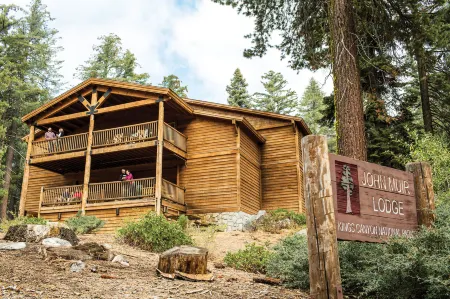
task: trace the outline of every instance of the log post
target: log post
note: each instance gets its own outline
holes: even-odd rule
[[[417,215],[418,225],[424,225],[430,227],[435,220],[435,198],[433,189],[432,176],[432,170],[430,164],[423,162],[414,162],[406,164],[406,170],[412,173],[414,177],[414,186],[416,202]]]
[[[158,125],[157,146],[156,167],[155,190],[155,199],[156,205],[155,207],[157,215],[161,215],[162,180],[162,174],[163,152],[164,128],[164,102],[161,98],[159,104],[158,121]]]
[[[40,196],[38,210],[38,217],[39,219],[41,214],[41,210],[44,194],[44,186],[42,186],[40,190]]]
[[[327,141],[326,136],[320,136],[310,135],[302,138],[302,148],[304,163],[304,186],[306,201],[306,211],[309,261],[310,293],[311,298],[320,299],[330,299],[343,298],[338,253],[335,215],[333,201]]]
[[[91,157],[93,138],[93,133],[95,122],[94,110],[91,112],[89,123],[89,127],[87,143],[86,154],[85,167],[83,184],[82,201],[81,205],[82,215],[85,215],[86,206],[87,204],[89,185],[90,181],[91,163],[92,157]],[[92,94],[91,102],[91,106],[96,106],[98,98],[98,94],[96,88],[94,87]]]
[[[27,191],[29,182],[30,164],[31,155],[32,151],[32,147],[35,135],[35,127],[33,124],[31,127],[30,125],[30,130],[28,138],[27,150],[24,170],[22,187],[19,206],[19,216],[24,216]]]

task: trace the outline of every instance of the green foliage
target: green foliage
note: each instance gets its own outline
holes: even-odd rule
[[[83,80],[91,78],[103,78],[112,79],[129,82],[133,82],[147,85],[150,77],[148,73],[137,74],[135,70],[139,65],[135,56],[130,50],[122,50],[122,42],[120,37],[112,33],[105,36],[100,36],[98,39],[101,44],[93,46],[93,54],[84,64],[77,67],[77,73],[73,76]]]
[[[234,73],[230,83],[226,88],[228,95],[228,104],[232,106],[236,106],[244,108],[252,108],[251,98],[247,91],[248,84],[242,74],[239,68],[237,68]]]
[[[264,93],[254,93],[255,108],[259,110],[281,114],[289,114],[293,112],[297,107],[297,96],[296,92],[290,89],[286,89],[287,83],[282,74],[272,71],[268,71],[270,72],[263,74],[261,83],[264,87],[265,91]]]
[[[98,230],[103,227],[105,223],[103,220],[99,219],[95,216],[89,216],[83,215],[82,216],[81,211],[78,211],[77,215],[68,219],[65,221],[69,228],[70,228],[77,234],[86,234],[97,231]]]
[[[166,76],[164,77],[162,82],[160,85],[164,87],[169,88],[179,95],[181,97],[187,97],[188,88],[187,86],[183,86],[181,85],[181,81],[177,76],[172,74],[173,75]]]
[[[260,246],[253,243],[245,245],[245,248],[234,253],[228,252],[224,258],[224,262],[227,266],[232,267],[239,270],[256,273],[265,273],[267,261],[270,257],[272,253],[264,246]]]
[[[447,140],[442,136],[433,136],[429,134],[420,135],[414,134],[415,141],[411,150],[412,161],[425,161],[431,164],[433,175],[433,187],[439,201],[450,199],[450,148]]]
[[[177,220],[177,222],[182,229],[185,230],[188,228],[189,224],[189,220],[187,216],[185,215],[180,215]]]
[[[422,228],[413,238],[394,238],[385,244],[352,242],[344,241],[339,242],[339,256],[344,293],[361,298],[406,298],[417,299],[422,298],[431,299],[450,298],[450,203],[441,203],[437,209],[437,220],[433,229]],[[283,240],[274,248],[274,252],[268,261],[266,267],[268,275],[281,278],[287,286],[308,289],[309,283],[307,245],[306,236],[294,235]]]
[[[0,231],[5,232],[7,231],[10,226],[25,224],[40,224],[44,225],[48,223],[45,219],[41,218],[24,216],[20,216],[10,219],[3,219],[0,224]]]
[[[124,226],[118,230],[118,238],[129,245],[138,247],[142,249],[154,252],[162,252],[175,246],[184,245],[190,245],[193,243],[191,238],[184,230],[181,225],[181,223],[168,221],[164,216],[155,214],[154,212],[150,212],[138,221],[133,222],[129,222]]]
[[[274,254],[271,255],[267,262],[266,268],[268,276],[280,278],[286,286],[294,288],[309,289],[309,267],[307,245],[307,237],[303,235],[293,235],[284,239],[274,247]]]
[[[251,223],[251,229],[256,230],[260,230],[271,233],[279,233],[283,229],[290,229],[297,228],[301,226],[306,224],[306,218],[304,214],[299,214],[282,208],[270,211],[264,215],[259,219],[256,220]]]

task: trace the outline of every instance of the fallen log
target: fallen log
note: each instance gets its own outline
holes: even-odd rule
[[[253,281],[257,283],[262,283],[270,285],[277,285],[281,284],[281,280],[279,279],[268,277],[255,277],[254,276]]]

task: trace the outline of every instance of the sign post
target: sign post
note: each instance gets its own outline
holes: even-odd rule
[[[310,135],[302,138],[302,146],[304,165],[304,176],[306,216],[307,221],[308,239],[309,270],[310,284],[310,297],[316,299],[338,299],[343,298],[338,253],[336,232],[335,213],[333,202],[332,189],[332,183],[330,173],[330,166],[326,136],[320,136]],[[348,191],[350,188],[350,182],[347,190],[347,194],[352,193]]]

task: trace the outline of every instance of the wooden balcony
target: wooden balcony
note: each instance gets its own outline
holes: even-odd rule
[[[120,181],[97,183],[92,183],[88,185],[88,193],[86,210],[107,208],[128,207],[148,205],[155,205],[155,177],[138,179],[130,181]],[[41,200],[39,213],[56,212],[77,211],[81,209],[82,191],[84,186],[80,185],[71,185],[73,186],[50,187],[41,189]],[[177,185],[166,180],[163,180],[161,193],[162,193],[163,206],[170,206],[171,210],[175,207],[184,213],[185,207],[184,194],[185,190]]]
[[[157,140],[157,131],[158,121],[153,121],[144,123],[133,125],[102,130],[93,131],[92,147],[95,149],[93,153],[103,153],[97,149],[116,146],[117,150],[124,149],[123,145],[147,142]],[[31,157],[36,158],[54,155],[66,154],[65,156],[60,156],[65,158],[67,153],[83,151],[87,148],[88,133],[82,133],[52,140],[36,141],[32,143]],[[186,136],[166,123],[164,125],[164,140],[169,143],[168,148],[176,151],[180,150],[186,154]],[[170,144],[175,147],[170,147]],[[149,146],[152,144],[145,144]]]

